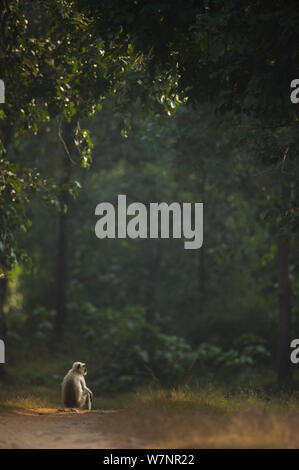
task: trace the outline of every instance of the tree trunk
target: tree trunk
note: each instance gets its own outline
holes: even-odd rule
[[[161,248],[159,244],[159,240],[155,240],[153,253],[152,251],[151,255],[153,256],[150,257],[148,271],[148,282],[147,297],[147,301],[146,320],[152,325],[155,321],[155,315],[154,310],[155,302],[155,298],[157,279],[160,267],[161,257]]]
[[[199,299],[199,312],[202,316],[203,312],[204,314],[206,295],[206,277],[205,256],[205,250],[204,246],[202,246],[199,251],[198,258],[198,277]]]
[[[278,275],[279,303],[279,314],[278,337],[278,348],[277,352],[278,362],[278,378],[279,382],[287,382],[291,379],[290,346],[291,336],[290,338],[291,328],[291,288],[289,278],[289,241],[286,236],[281,236],[278,241],[277,263]]]
[[[59,217],[58,242],[58,248],[56,264],[56,313],[54,325],[54,340],[57,346],[60,344],[63,338],[66,315],[66,299],[67,277],[67,260],[68,238],[68,232],[67,228],[68,222],[68,213],[62,213]],[[62,202],[68,206],[69,197],[66,190],[64,191],[62,197]]]
[[[64,336],[65,325],[67,316],[67,309],[66,305],[67,299],[67,271],[68,249],[68,223],[69,215],[68,211],[60,213],[59,217],[58,240],[58,244],[56,264],[56,315],[54,320],[53,339],[53,344],[58,350],[62,343]],[[72,121],[71,123],[64,122],[61,138],[66,154],[63,163],[63,170],[60,185],[66,184],[70,182],[71,172],[71,157],[74,148],[73,135],[76,123]],[[61,203],[68,208],[70,200],[70,195],[68,189],[62,191],[61,199]]]
[[[7,290],[7,278],[5,277],[1,279],[0,280],[0,339],[4,341],[5,344],[6,336],[6,324],[4,310],[5,299]],[[1,379],[4,375],[4,370],[5,372],[4,364],[0,364],[0,377]]]
[[[205,309],[206,297],[207,274],[206,263],[206,256],[205,247],[204,245],[199,249],[198,256],[198,262],[197,275],[199,295],[198,296],[198,310],[200,315],[203,315]],[[201,168],[197,175],[198,182],[197,187],[199,200],[205,201],[206,197],[205,192],[206,175]]]

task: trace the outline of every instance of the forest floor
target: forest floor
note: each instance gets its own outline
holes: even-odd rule
[[[12,396],[8,389],[0,394],[0,448],[103,448],[107,449],[122,448],[299,448],[298,424],[299,420],[299,394],[271,398],[258,396],[253,393],[241,392],[231,395],[212,387],[196,392],[186,389],[169,391],[161,390],[142,392],[138,393],[121,407],[119,401],[114,400],[115,408],[110,407],[113,401],[99,398],[93,403],[95,408],[91,411],[59,411],[59,404],[53,402],[53,392],[44,390],[43,394],[35,393],[35,395],[17,392]]]

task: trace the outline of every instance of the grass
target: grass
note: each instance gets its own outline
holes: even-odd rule
[[[271,399],[258,396],[253,392],[248,391],[230,395],[223,390],[210,387],[199,390],[191,390],[188,386],[170,391],[161,390],[138,393],[133,401],[122,412],[103,417],[99,423],[99,432],[117,434],[122,447],[130,447],[139,446],[149,448],[299,448],[299,437],[297,431],[299,416],[299,396],[282,396]]]
[[[1,386],[0,391],[0,410],[6,410],[8,411],[16,409],[29,409],[55,407],[59,407],[59,395],[52,389],[42,386],[15,386],[4,382],[0,382]]]

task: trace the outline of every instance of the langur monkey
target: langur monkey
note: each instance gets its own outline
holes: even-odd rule
[[[93,398],[93,394],[91,390],[87,387],[84,377],[87,373],[86,364],[78,361],[74,362],[72,367],[64,378],[62,384],[62,402],[66,408],[83,408],[86,404],[88,410],[91,410],[91,402]]]

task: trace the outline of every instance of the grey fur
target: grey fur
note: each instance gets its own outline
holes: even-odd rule
[[[88,410],[92,409],[91,408],[91,402],[93,397],[93,393],[86,385],[84,377],[87,373],[86,365],[82,362],[76,361],[64,378],[62,384],[62,402],[66,408],[83,408],[85,404]]]

